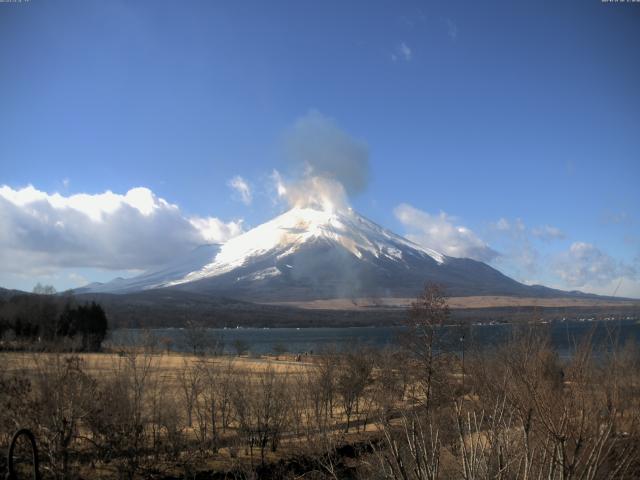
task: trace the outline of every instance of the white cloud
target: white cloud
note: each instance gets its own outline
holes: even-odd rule
[[[532,229],[531,232],[533,236],[546,241],[565,239],[565,235],[559,228],[547,225],[543,225]]]
[[[611,280],[608,284],[594,285],[586,285],[582,288],[585,291],[601,295],[631,298],[640,299],[640,280],[628,277],[619,277]]]
[[[412,50],[406,43],[402,42],[391,55],[392,60],[395,61],[399,60],[403,60],[408,62],[412,60],[413,53]]]
[[[15,205],[28,210],[36,207],[41,204],[45,203],[55,210],[62,210],[69,209],[84,214],[94,221],[100,221],[120,208],[125,205],[134,209],[144,216],[149,216],[156,209],[162,208],[177,209],[175,205],[168,204],[165,200],[156,198],[154,194],[147,188],[141,187],[131,189],[124,195],[116,194],[110,191],[99,194],[76,194],[69,196],[64,196],[58,193],[51,194],[38,190],[31,185],[16,191],[5,184],[0,188],[0,196]]]
[[[510,225],[507,219],[503,218],[500,218],[495,224],[495,228],[498,230],[503,231],[507,231],[510,229]]]
[[[445,21],[446,23],[448,36],[453,40],[456,40],[458,35],[458,28],[457,24],[450,19],[446,19]]]
[[[589,291],[594,291],[588,286],[595,286],[600,287],[607,286],[619,279],[626,278],[632,281],[637,280],[637,273],[635,269],[615,259],[592,244],[583,242],[574,242],[568,250],[558,255],[553,264],[553,270],[563,281],[568,286]],[[612,294],[611,290],[608,294]]]
[[[499,220],[491,225],[494,229],[503,232],[509,233],[515,236],[521,235],[526,229],[526,227],[523,222],[520,218],[516,218],[515,220],[511,221],[505,218],[500,218]]]
[[[238,235],[243,232],[243,220],[238,220],[226,223],[215,217],[208,217],[204,218],[200,217],[192,217],[189,220],[203,238],[206,243],[220,243]]]
[[[525,283],[539,283],[565,290],[576,290],[603,295],[612,295],[615,291],[618,296],[640,297],[640,283],[637,273],[640,265],[630,266],[612,257],[595,246],[584,242],[575,242],[565,251],[553,251],[551,242],[565,239],[566,235],[560,228],[548,225],[531,228],[527,227],[521,219],[509,220],[501,217],[497,222],[490,224],[491,230],[494,234],[491,238],[492,244],[497,246],[502,254],[494,260],[494,264],[505,273]],[[545,241],[548,245],[540,251],[535,245],[534,239]],[[533,277],[546,279],[533,281],[529,279]],[[556,241],[553,245],[561,247]]]
[[[231,188],[238,194],[241,201],[246,205],[250,205],[253,199],[251,187],[245,179],[238,175],[237,175],[230,179],[227,185]]]
[[[454,257],[467,257],[486,262],[496,258],[498,254],[467,227],[455,224],[455,219],[442,212],[438,215],[433,215],[407,204],[401,204],[394,209],[395,216],[408,231],[407,237],[416,243]]]
[[[495,263],[497,267],[504,270],[518,280],[523,281],[523,279],[539,273],[540,261],[540,252],[531,244],[530,237],[531,232],[520,217],[512,220],[501,218],[498,221],[490,224],[490,232],[499,234],[491,237],[491,242],[499,248],[501,255],[496,259]]]
[[[633,224],[633,219],[631,215],[624,211],[619,211],[615,212],[613,211],[609,211],[602,214],[601,222],[606,225],[620,225],[629,226]]]
[[[86,285],[91,282],[83,276],[75,272],[70,272],[67,276],[70,282],[74,284],[75,286],[80,287]]]
[[[270,175],[270,179],[275,187],[275,192],[278,198],[278,199],[286,197],[287,190],[285,184],[285,182],[280,172],[274,169]]]
[[[156,196],[151,190],[142,187],[134,188],[122,195],[109,191],[98,194],[78,194],[67,196],[56,193],[50,194],[29,186],[17,190],[5,185],[0,188],[0,269],[5,272],[51,272],[61,268],[95,268],[111,270],[134,269],[146,269],[163,263],[176,255],[203,243],[224,241],[242,230],[242,221],[223,222],[216,218],[187,217],[178,207]]]
[[[548,251],[551,245],[546,246],[544,254],[534,246],[534,239],[548,241],[566,239],[565,233],[557,227],[545,225],[530,229],[520,218],[510,219],[502,218],[490,224],[491,243],[499,250],[499,254],[469,229],[456,225],[456,221],[445,213],[434,215],[419,210],[404,203],[395,209],[395,215],[407,229],[409,239],[452,256],[464,256],[491,263],[506,274],[527,284],[537,283],[565,290],[575,290],[602,295],[640,298],[640,255],[630,264],[616,259],[592,244],[575,241],[568,250],[554,253]]]
[[[399,47],[399,52],[406,61],[410,61],[412,58],[412,50],[404,43],[402,43]]]

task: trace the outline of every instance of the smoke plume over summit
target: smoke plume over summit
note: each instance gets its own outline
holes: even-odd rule
[[[273,178],[276,184],[278,196],[285,199],[290,207],[313,207],[328,211],[344,210],[349,206],[347,197],[365,191],[369,181],[370,173],[368,148],[365,143],[357,140],[337,126],[333,120],[315,111],[311,111],[296,121],[292,127],[288,129],[284,136],[284,150],[288,164],[291,168],[291,179],[285,180],[279,171],[274,171]]]

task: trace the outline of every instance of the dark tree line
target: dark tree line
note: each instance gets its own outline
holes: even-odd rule
[[[4,301],[0,301],[0,335],[3,340],[13,339],[22,343],[54,343],[64,340],[72,340],[73,348],[82,351],[92,351],[99,350],[108,330],[108,321],[104,310],[101,305],[94,302],[82,304],[77,303],[73,297],[66,295],[58,296],[50,293],[44,294],[35,293],[15,295]]]
[[[57,332],[57,336],[72,337],[80,336],[82,341],[82,350],[87,351],[92,351],[99,350],[108,330],[108,324],[105,312],[101,306],[94,302],[89,303],[91,304],[79,305],[72,307],[67,304],[59,319]]]

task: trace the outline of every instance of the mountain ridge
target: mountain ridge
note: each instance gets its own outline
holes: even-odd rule
[[[497,295],[546,298],[565,297],[602,298],[596,295],[579,292],[568,292],[539,285],[526,285],[510,278],[491,266],[473,259],[452,257],[419,245],[376,224],[352,210],[325,210],[307,207],[292,209],[220,245],[201,246],[184,257],[175,258],[166,265],[135,277],[77,289],[76,293],[129,293],[155,289],[178,290],[222,296],[255,302],[309,301],[336,298],[415,297],[426,282],[439,283],[453,296]]]

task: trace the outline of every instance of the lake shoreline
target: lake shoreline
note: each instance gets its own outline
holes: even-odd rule
[[[341,350],[364,345],[380,348],[397,346],[406,326],[393,325],[389,326],[309,327],[261,327],[205,328],[200,331],[199,336],[209,336],[224,353],[233,353],[239,341],[249,354],[262,355],[279,351],[300,354],[319,351],[324,348],[336,348]],[[448,333],[442,337],[451,336],[449,351],[458,351],[460,338],[464,338],[467,348],[474,346],[483,348],[495,346],[504,342],[515,329],[534,327],[547,328],[553,346],[563,355],[567,354],[581,338],[592,333],[596,342],[610,337],[612,332],[616,332],[622,342],[630,338],[640,341],[640,322],[637,317],[628,316],[623,318],[607,319],[583,318],[552,321],[520,322],[482,322],[446,325]],[[155,343],[157,348],[179,352],[188,351],[189,329],[182,326],[156,329],[120,329],[112,331],[107,344],[111,348],[115,345],[129,346]]]

